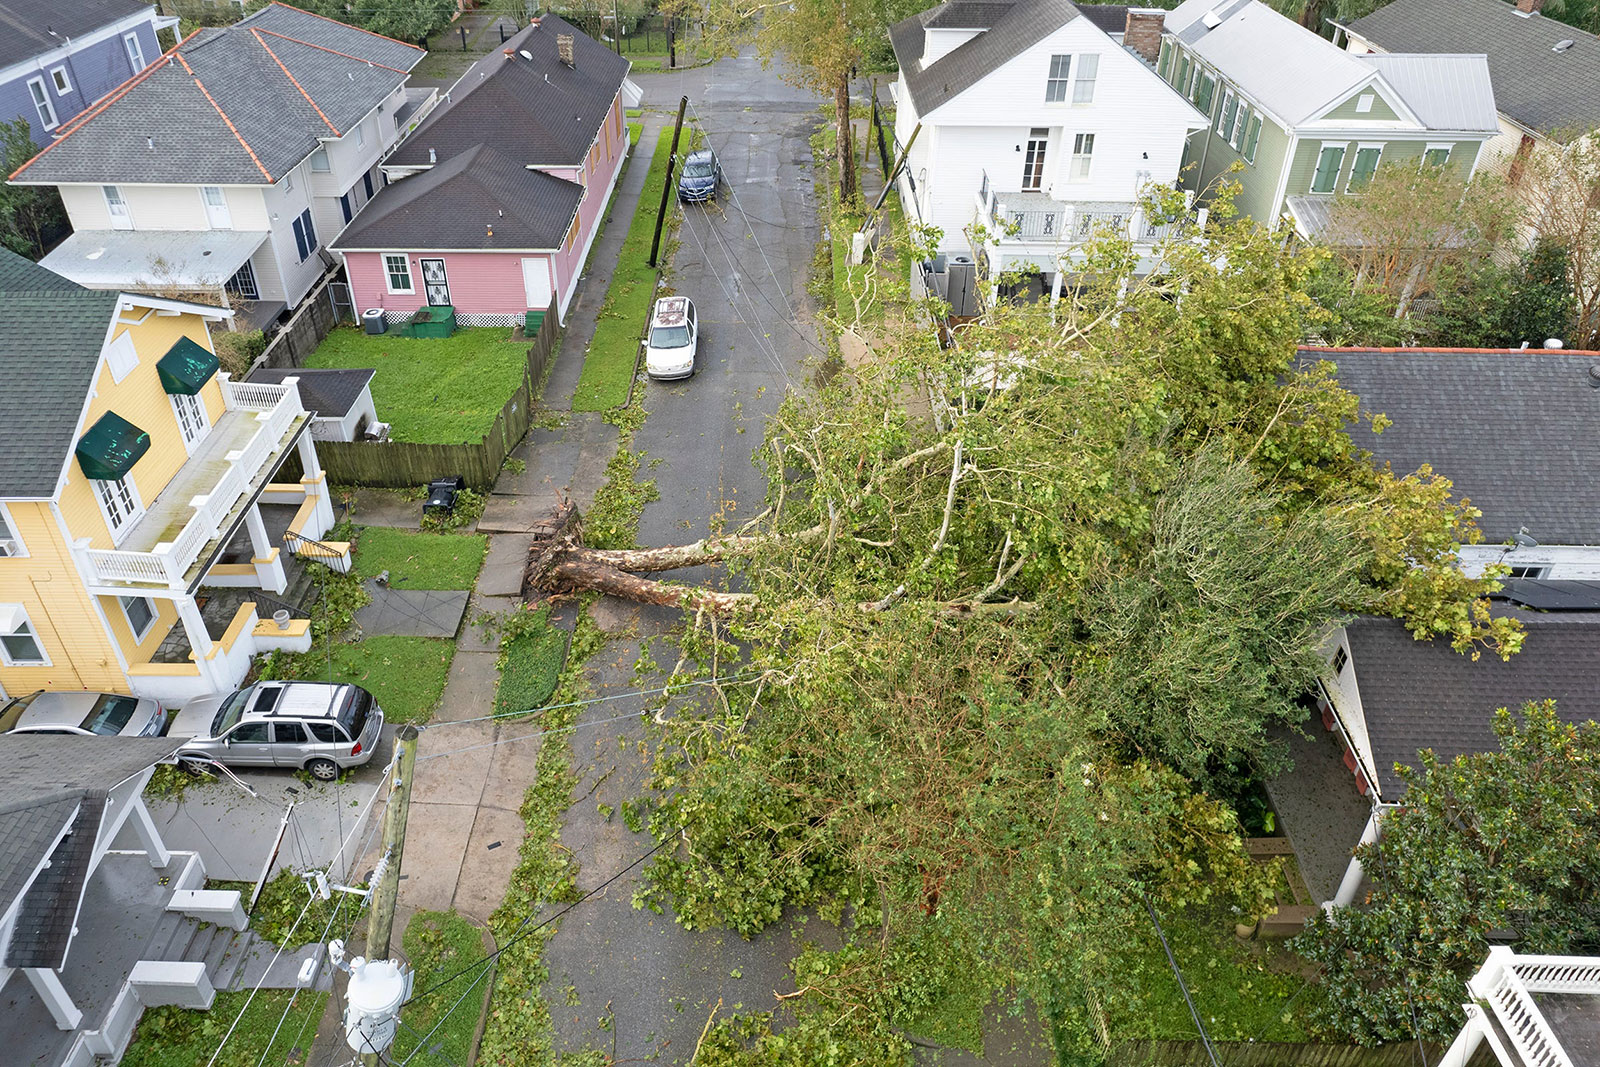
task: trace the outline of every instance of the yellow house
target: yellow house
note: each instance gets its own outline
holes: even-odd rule
[[[287,583],[283,559],[267,533],[262,503],[293,505],[285,543],[346,569],[349,546],[317,542],[333,523],[333,512],[294,378],[275,385],[232,382],[218,366],[208,331],[231,311],[148,295],[88,290],[0,249],[0,680],[0,693],[15,695],[39,689],[134,693],[172,705],[240,685],[255,654],[274,649],[305,650],[310,644],[309,623],[273,610]],[[259,590],[222,620],[208,620],[201,605],[229,587]],[[303,473],[293,482],[273,481],[291,455]],[[224,550],[247,540],[245,558],[232,562]]]

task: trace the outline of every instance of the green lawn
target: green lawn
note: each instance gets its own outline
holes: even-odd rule
[[[517,635],[504,648],[500,666],[501,670],[495,701],[495,714],[511,714],[540,708],[549,701],[558,683],[566,652],[566,632],[542,622],[527,632]]]
[[[331,678],[327,649],[320,643],[306,653],[279,661],[291,668],[284,676],[310,680],[360,684],[374,695],[390,723],[425,723],[442,695],[456,647],[453,640],[406,636],[382,635],[366,637],[353,644],[335,639],[331,646]]]
[[[571,408],[576,411],[602,411],[625,404],[638,360],[640,339],[652,304],[658,271],[647,263],[672,138],[664,132],[658,136],[647,177],[634,215],[620,251],[619,260],[598,318],[596,330],[585,359]]]
[[[352,326],[335,329],[305,362],[309,368],[373,368],[377,372],[371,387],[379,418],[392,424],[392,440],[403,442],[438,443],[477,443],[488,433],[500,411],[523,381],[527,368],[526,347],[510,341],[511,329],[462,329],[448,339],[412,339],[390,334],[371,336]]]
[[[198,1011],[172,1006],[147,1008],[120,1063],[126,1067],[193,1067],[207,1063],[222,1037],[250,995],[248,990],[218,993],[210,1011]],[[257,994],[215,1061],[216,1067],[255,1067],[264,1058],[268,1064],[303,1063],[329,996],[326,992],[301,991],[275,1040],[271,1038],[290,1001],[292,990],[263,990]]]
[[[472,1043],[482,1010],[488,980],[475,984],[484,968],[474,968],[435,989],[437,983],[485,957],[480,928],[455,913],[424,911],[412,916],[403,935],[404,951],[415,969],[415,990],[432,990],[430,995],[407,1006],[402,1013],[403,1023],[385,1060],[394,1065],[405,1061],[416,1051],[419,1040],[431,1033],[426,1045],[432,1054],[419,1057],[418,1063],[468,1064]]]
[[[392,588],[428,590],[471,590],[485,557],[487,536],[478,534],[437,534],[383,527],[362,527],[358,534],[354,551],[354,573],[366,579],[387,570]]]

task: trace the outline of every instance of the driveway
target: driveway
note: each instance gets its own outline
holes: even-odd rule
[[[146,797],[147,806],[168,848],[195,851],[203,858],[208,879],[256,881],[273,849],[286,809],[294,808],[272,870],[324,868],[333,865],[336,878],[358,855],[359,844],[371,828],[372,799],[383,783],[382,769],[392,756],[394,727],[386,726],[372,760],[334,783],[308,781],[287,771],[237,769],[235,775],[255,796],[225,776],[197,781],[178,800]],[[115,847],[141,847],[119,839]],[[122,834],[131,840],[131,829]]]
[[[649,108],[671,109],[686,92],[691,102],[687,123],[697,123],[721,159],[729,186],[718,203],[684,208],[667,284],[696,301],[702,326],[697,374],[686,382],[647,383],[643,402],[649,416],[632,444],[648,456],[640,477],[655,479],[661,497],[643,513],[637,540],[646,545],[672,544],[706,534],[712,515],[728,508],[730,521],[756,510],[765,487],[750,458],[762,440],[766,418],[823,354],[810,321],[804,283],[819,235],[809,140],[817,126],[821,100],[786,84],[749,54],[703,68],[658,75],[635,74]],[[552,979],[546,989],[563,1049],[601,1048],[618,1063],[656,1056],[669,1063],[687,1061],[714,1005],[721,1014],[775,1008],[773,993],[793,987],[786,963],[807,937],[831,944],[832,930],[802,917],[776,925],[749,942],[727,931],[688,932],[667,915],[632,907],[641,864],[566,915],[546,951]],[[642,856],[653,845],[648,833],[630,833],[618,812],[641,796],[648,766],[638,750],[646,731],[636,719],[574,732],[575,804],[567,813],[561,840],[580,863],[579,889],[593,889]],[[641,640],[680,627],[681,614],[604,600],[593,609],[604,629],[639,633],[612,643],[591,662],[590,681],[597,696],[652,684],[632,675]],[[609,719],[641,707],[640,698],[627,697],[588,708],[583,721]],[[691,580],[707,576],[685,571],[671,577]]]

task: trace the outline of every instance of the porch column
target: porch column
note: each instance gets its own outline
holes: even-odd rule
[[[1485,1024],[1478,1006],[1470,1003],[1463,1006],[1467,1020],[1456,1038],[1439,1062],[1438,1067],[1467,1067],[1485,1036]]]
[[[155,826],[141,795],[132,798],[128,819],[145,850],[150,864],[154,868],[165,868],[171,861],[171,856]]]
[[[1063,291],[1064,269],[1064,262],[1058,257],[1053,278],[1050,301],[1050,307],[1055,307],[1058,303]]]
[[[184,595],[173,600],[190,645],[193,657],[201,678],[207,682],[212,690],[219,691],[227,686],[213,677],[213,670],[210,655],[214,646],[206,627],[201,613],[192,596]]]
[[[83,1015],[64,988],[57,973],[53,970],[36,968],[25,968],[24,973],[52,1016],[58,1028],[65,1031],[71,1031],[77,1029]]]
[[[1353,903],[1363,876],[1363,867],[1358,857],[1352,854],[1347,869],[1332,901],[1325,903],[1324,908],[1330,911],[1334,908],[1348,907]],[[1357,846],[1375,843],[1379,835],[1381,814],[1378,806],[1374,805]]]
[[[298,439],[297,446],[303,469],[302,485],[308,497],[315,499],[316,517],[314,528],[318,531],[311,537],[319,540],[334,524],[334,515],[325,475],[319,464],[315,449],[315,443],[309,432]]]
[[[259,503],[254,503],[245,514],[246,526],[252,546],[252,564],[255,568],[257,581],[261,589],[280,595],[287,587],[287,581],[280,555],[280,549],[272,544],[259,510]]]

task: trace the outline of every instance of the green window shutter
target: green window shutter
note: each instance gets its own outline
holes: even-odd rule
[[[1185,54],[1180,54],[1177,66],[1177,73],[1173,83],[1179,92],[1186,94],[1188,89],[1188,80],[1190,69],[1190,58]]]
[[[85,475],[91,479],[113,481],[125,476],[150,447],[150,435],[112,412],[108,412],[95,422],[85,433],[76,446],[75,453]]]
[[[1226,93],[1223,110],[1220,117],[1218,131],[1224,140],[1231,142],[1234,123],[1238,108],[1238,100],[1231,90]]]
[[[1451,153],[1451,148],[1445,147],[1443,148],[1431,148],[1426,150],[1423,157],[1423,164],[1427,166],[1434,166],[1443,167],[1448,163]]]
[[[1371,180],[1378,166],[1382,148],[1360,148],[1357,152],[1347,188],[1351,191],[1359,191]]]
[[[157,363],[158,376],[166,394],[195,396],[219,369],[217,356],[187,337],[179,339]]]
[[[1195,102],[1196,106],[1201,112],[1209,117],[1212,103],[1213,104],[1216,81],[1210,76],[1202,72],[1197,80]]]
[[[1260,114],[1251,114],[1249,126],[1244,138],[1243,154],[1247,161],[1253,164],[1255,160],[1256,152],[1261,132],[1263,119]]]
[[[1160,48],[1157,67],[1158,75],[1166,80],[1169,72],[1171,53],[1171,47],[1169,42],[1163,41]]]
[[[1310,191],[1314,193],[1330,193],[1334,191],[1342,164],[1345,150],[1343,146],[1326,146],[1321,149],[1317,168],[1312,183]]]

